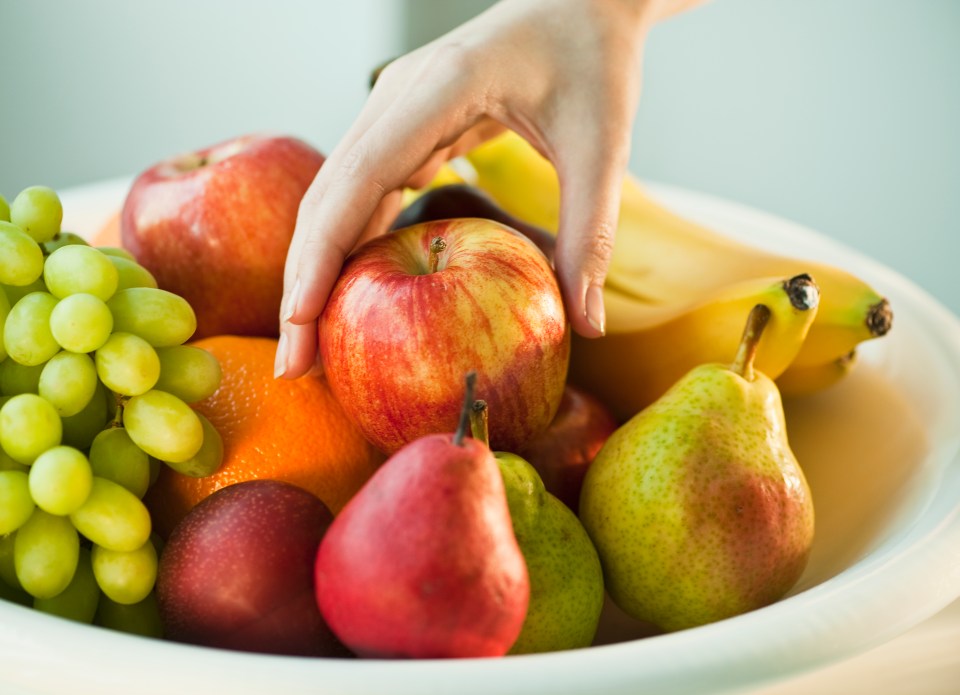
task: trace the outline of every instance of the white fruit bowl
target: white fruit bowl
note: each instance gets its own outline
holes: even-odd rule
[[[610,608],[605,614],[597,646],[571,652],[507,658],[446,661],[379,661],[307,659],[237,653],[146,639],[67,622],[11,604],[0,603],[0,694],[111,695],[228,692],[238,695],[269,692],[344,695],[567,693],[615,694],[779,693],[799,676],[894,640],[951,604],[960,594],[960,322],[909,281],[858,253],[797,225],[727,202],[668,187],[652,186],[653,193],[682,213],[748,241],[794,255],[837,263],[867,280],[890,299],[896,318],[890,335],[863,346],[860,364],[844,382],[823,393],[786,402],[790,439],[811,483],[818,516],[817,538],[808,569],[789,596],[775,605],[701,628],[655,636]],[[91,234],[120,206],[130,181],[125,179],[63,192],[67,228]],[[806,681],[810,692],[840,691],[822,679]],[[883,693],[883,684],[864,671],[858,684]],[[956,677],[960,663],[960,649],[947,670]]]

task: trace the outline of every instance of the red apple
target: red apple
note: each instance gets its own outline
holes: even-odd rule
[[[573,511],[577,512],[583,479],[589,466],[607,439],[617,429],[617,422],[608,408],[594,396],[568,384],[556,415],[548,428],[529,443],[518,453],[537,469],[547,490],[562,501]]]
[[[196,312],[198,325],[194,338],[224,334],[277,337],[285,258],[294,228],[300,201],[325,159],[322,154],[303,141],[288,137],[249,135],[160,162],[137,176],[124,202],[120,222],[122,243],[155,277],[160,287],[185,297]]]
[[[319,321],[319,354],[331,389],[367,438],[384,452],[389,453],[426,434],[455,430],[462,403],[462,374],[477,371],[476,395],[491,404],[490,441],[494,449],[516,451],[548,426],[555,414],[563,393],[569,359],[570,336],[557,281],[545,256],[528,238],[494,221],[469,218],[430,222],[411,226],[367,242],[347,260]],[[444,250],[431,249],[437,239]]]
[[[161,554],[155,591],[166,637],[176,641],[237,650],[307,656],[343,655],[345,650],[326,625],[315,602],[314,563],[320,541],[334,518],[324,503],[305,489],[283,482],[263,479],[243,482],[220,489],[197,505],[173,531]]]

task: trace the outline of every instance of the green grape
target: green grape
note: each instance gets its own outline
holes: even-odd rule
[[[203,427],[203,442],[199,451],[193,457],[183,462],[166,462],[169,467],[181,474],[196,478],[205,477],[213,474],[220,468],[223,458],[223,441],[219,433],[209,420],[200,413],[196,413]]]
[[[145,637],[158,638],[163,637],[163,628],[155,592],[151,592],[145,599],[137,603],[128,605],[118,603],[111,600],[106,596],[101,596],[95,620],[95,624],[105,628]]]
[[[62,423],[53,405],[40,396],[33,394],[21,394],[12,397],[0,407],[0,445],[9,456],[19,463],[30,465],[44,451],[60,444],[62,436]]]
[[[94,574],[91,559],[91,550],[81,546],[76,570],[73,578],[68,586],[60,593],[53,597],[42,599],[38,598],[33,600],[33,608],[42,612],[86,624],[91,624],[95,617],[101,595],[101,591]]]
[[[17,530],[14,546],[14,558],[16,574],[23,589],[36,598],[51,598],[66,589],[75,574],[79,553],[79,536],[68,518],[47,513],[37,508],[27,522]]]
[[[124,248],[113,246],[98,246],[97,249],[107,256],[121,258],[131,261],[136,262],[136,259],[133,254]]]
[[[54,338],[50,328],[50,316],[58,301],[53,295],[42,292],[34,292],[23,297],[11,309],[4,324],[3,337],[4,344],[8,357],[26,366],[34,366],[45,362],[61,349]]]
[[[3,286],[0,284],[0,363],[2,363],[6,360],[7,354],[2,337],[6,319],[12,306],[8,298],[8,296]]]
[[[42,248],[47,255],[64,246],[73,245],[80,245],[89,246],[89,243],[82,237],[76,233],[65,231],[61,231],[50,240],[43,243]]]
[[[110,550],[94,545],[92,553],[93,570],[98,584],[105,595],[115,602],[123,604],[133,604],[143,600],[153,589],[157,577],[158,557],[153,544],[148,540],[144,545],[134,551],[124,552]]]
[[[50,315],[50,327],[53,337],[62,348],[77,353],[87,353],[95,351],[105,343],[113,329],[113,317],[106,304],[100,299],[87,293],[77,293],[68,296],[58,302]]]
[[[10,205],[10,221],[19,226],[37,242],[41,243],[51,240],[60,230],[63,214],[62,204],[56,192],[51,188],[44,186],[32,186],[22,190],[14,199]]]
[[[21,589],[10,586],[3,581],[0,581],[0,601],[5,601],[18,604],[27,607],[32,606],[35,599]]]
[[[25,473],[29,471],[29,466],[20,463],[11,458],[1,447],[0,450],[0,471],[19,471]],[[2,403],[0,403],[0,407],[2,407]]]
[[[46,286],[41,275],[38,279],[33,282],[22,286],[2,285],[11,307],[15,305],[18,301],[28,294],[35,292],[47,292]]]
[[[34,239],[16,225],[7,221],[0,221],[0,282],[6,285],[21,286],[30,284],[37,280],[42,275],[44,266],[44,257],[41,248]]]
[[[150,469],[150,481],[149,486],[152,486],[157,480],[164,464],[153,456],[149,457]]]
[[[212,395],[219,386],[222,374],[219,362],[215,356],[206,350],[186,344],[156,349],[161,364],[160,375],[155,388],[172,394],[188,403],[195,403]]]
[[[0,221],[10,221],[10,208],[8,203],[5,197],[0,193]]]
[[[117,393],[127,396],[135,396],[145,393],[154,386],[160,374],[160,362],[155,350],[149,343],[137,335],[123,332],[114,332],[95,353],[95,362],[98,376],[107,387]]]
[[[154,276],[145,268],[134,261],[120,256],[108,256],[118,272],[118,291],[136,287],[157,288],[158,284]]]
[[[190,304],[180,296],[164,290],[148,287],[131,287],[116,292],[108,303],[114,317],[115,330],[136,334],[146,340],[155,347],[166,347],[182,344],[196,331],[196,317]]]
[[[151,390],[143,394],[130,398],[124,407],[123,424],[132,440],[148,454],[166,462],[178,463],[187,461],[198,453],[203,443],[203,426],[196,412],[180,399],[163,391]]]
[[[84,504],[69,517],[78,531],[95,544],[116,551],[127,552],[135,550],[143,545],[151,534],[151,521],[149,513],[143,503],[130,491],[118,484],[106,479],[94,476],[91,492]]]
[[[30,393],[37,394],[39,390],[39,382],[45,363],[31,366],[22,365],[10,358],[0,363],[0,395],[7,396],[12,396],[24,393]]]
[[[91,492],[93,475],[90,463],[84,453],[71,447],[60,445],[52,448],[42,453],[32,464],[29,474],[29,491],[37,506],[49,513],[64,516],[72,513],[81,507]]]
[[[63,351],[51,358],[43,367],[38,384],[38,394],[53,405],[61,417],[68,417],[77,414],[85,408],[97,390],[98,377],[93,360],[86,354]]]
[[[113,402],[114,396],[98,382],[96,392],[85,408],[75,415],[62,418],[62,443],[84,451],[89,448],[95,436],[107,426],[111,418],[108,412],[108,400]]]
[[[16,574],[14,555],[16,532],[5,535],[0,535],[0,581],[17,590],[24,591]]]
[[[30,495],[27,473],[13,470],[1,470],[0,475],[0,535],[8,534],[16,530],[29,519],[36,505]]]
[[[116,290],[118,282],[118,273],[108,257],[95,248],[89,246],[69,245],[56,250],[48,256],[43,272],[45,282],[50,293],[59,298],[82,292],[91,294],[105,301],[111,297]]]
[[[95,476],[111,480],[127,489],[139,498],[143,497],[149,487],[151,474],[149,456],[132,441],[123,427],[111,427],[100,432],[92,442],[89,452],[89,460]]]

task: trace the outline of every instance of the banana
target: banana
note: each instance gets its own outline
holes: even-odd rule
[[[829,362],[807,366],[799,366],[792,364],[774,381],[783,396],[802,396],[821,391],[840,381],[853,367],[857,359],[857,352],[856,348],[847,354]]]
[[[884,335],[892,326],[892,311],[888,301],[858,277],[833,265],[775,254],[731,239],[674,213],[650,198],[636,179],[628,174],[624,179],[618,228],[606,283],[605,298],[608,305],[607,332],[614,333],[643,319],[648,312],[658,314],[693,303],[736,282],[759,276],[790,276],[806,272],[816,279],[823,297],[817,316],[796,358],[796,365],[806,367],[827,364],[849,353],[859,342]],[[473,184],[487,192],[508,213],[556,234],[560,212],[559,184],[553,166],[515,133],[508,132],[481,145],[465,155],[474,172]],[[636,300],[631,305],[625,298]]]
[[[621,326],[622,330],[593,340],[574,336],[568,381],[591,392],[606,404],[620,421],[625,421],[658,398],[677,380],[696,365],[715,362],[732,363],[737,351],[745,318],[756,304],[763,304],[771,310],[771,316],[759,345],[755,361],[756,368],[771,378],[779,376],[796,357],[818,312],[819,292],[813,279],[803,274],[787,278],[754,278],[735,283],[710,293],[693,303],[666,308],[658,312],[634,312],[636,300],[612,290],[607,294],[608,312],[632,312],[636,323]]]

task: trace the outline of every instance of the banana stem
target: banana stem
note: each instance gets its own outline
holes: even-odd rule
[[[476,378],[476,371],[470,371],[465,378],[466,385],[464,403],[460,415],[458,426],[453,439],[453,444],[457,446],[463,446],[463,441],[470,423],[470,415],[474,399],[474,393]]]
[[[437,272],[439,264],[439,254],[445,250],[447,245],[445,241],[442,237],[437,236],[432,239],[430,245],[429,250],[428,265],[429,273],[433,273]]]
[[[474,400],[470,414],[470,418],[471,436],[485,445],[489,446],[488,416],[488,410],[486,401],[482,400]]]
[[[755,377],[753,365],[761,336],[771,314],[770,310],[766,305],[757,304],[752,309],[748,317],[737,353],[730,369],[749,381],[753,381]]]

